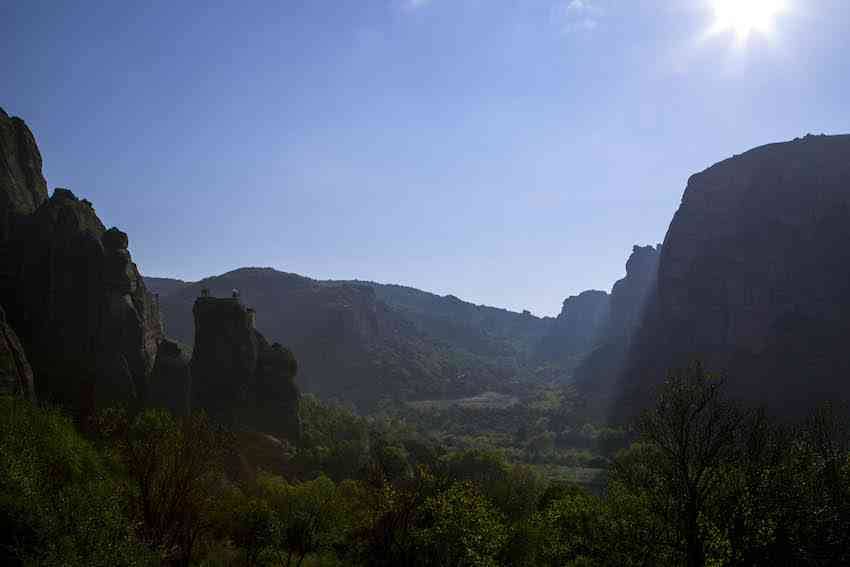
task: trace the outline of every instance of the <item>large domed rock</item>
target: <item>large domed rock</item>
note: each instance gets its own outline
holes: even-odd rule
[[[767,145],[723,161],[690,178],[680,206],[669,227],[661,253],[657,281],[623,381],[626,399],[640,406],[652,386],[662,380],[669,368],[685,366],[691,358],[701,358],[707,368],[726,373],[733,392],[750,400],[766,403],[786,415],[803,412],[817,399],[850,396],[850,361],[845,352],[850,329],[850,136],[809,136],[791,142]]]
[[[78,198],[69,190],[57,188],[48,200],[41,170],[41,158],[33,137],[22,121],[0,112],[0,223],[0,296],[7,298],[5,306],[9,321],[20,337],[36,377],[35,387],[41,399],[63,403],[75,410],[90,411],[98,404],[139,399],[155,360],[157,347],[162,333],[156,301],[148,291],[129,253],[127,235],[116,229],[106,230],[89,202]]]

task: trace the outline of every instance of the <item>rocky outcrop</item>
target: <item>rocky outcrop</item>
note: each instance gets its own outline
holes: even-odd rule
[[[13,329],[8,324],[3,310],[0,306],[0,395],[11,395],[20,396],[35,401],[35,395],[33,383],[33,374],[22,345]]]
[[[148,383],[146,402],[149,406],[165,408],[177,415],[187,415],[191,410],[190,396],[191,392],[191,374],[190,370],[191,348],[165,337],[159,344],[155,364]]]
[[[32,133],[23,121],[16,117],[10,117],[0,107],[0,242],[7,241],[19,217],[33,213],[48,197],[47,185],[42,173],[42,158]]]
[[[251,423],[257,431],[280,433],[289,440],[296,441],[300,438],[301,424],[298,403],[300,392],[294,380],[298,370],[297,362],[292,352],[278,343],[269,344],[261,334],[257,332],[258,355],[254,386],[254,404],[249,413]]]
[[[590,290],[565,299],[561,312],[553,323],[549,334],[540,341],[536,355],[543,360],[556,361],[569,371],[573,370],[602,339],[609,319],[610,295],[603,291]]]
[[[629,346],[642,320],[646,305],[647,298],[655,286],[661,246],[641,246],[635,245],[626,264],[626,276],[616,282],[612,288],[610,312],[605,331],[605,342],[617,341]]]
[[[115,228],[106,230],[89,202],[64,189],[58,189],[47,199],[39,152],[32,136],[22,121],[0,112],[0,137],[3,143],[0,164],[0,200],[3,218],[0,264],[0,297],[11,298],[5,305],[9,322],[19,335],[37,378],[35,386],[40,399],[68,404],[71,409],[89,411],[96,405],[116,400],[141,399],[145,393],[147,379],[153,367],[161,331],[156,300],[149,294],[129,253],[127,235]]]
[[[692,358],[700,358],[708,368],[726,373],[734,394],[768,404],[784,414],[803,412],[814,399],[850,396],[850,360],[845,353],[850,326],[850,136],[810,136],[790,142],[764,146],[721,162],[690,178],[680,206],[669,227],[661,254],[657,281],[623,381],[625,397],[638,407],[669,368],[682,367]]]
[[[661,247],[656,247],[651,246],[634,246],[631,254],[626,263],[626,276],[613,285],[610,297],[608,315],[596,346],[581,362],[576,370],[575,379],[586,394],[591,394],[607,408],[609,398],[614,394],[614,386],[622,372],[634,338],[642,321],[648,298],[654,289]]]
[[[221,298],[205,295],[196,299],[193,309],[195,325],[194,346],[191,364],[193,409],[203,409],[220,422],[238,429],[247,428],[282,436],[295,441],[300,437],[300,422],[298,410],[299,391],[294,381],[297,367],[292,353],[278,344],[271,345],[254,327],[254,312],[244,306],[237,297]]]

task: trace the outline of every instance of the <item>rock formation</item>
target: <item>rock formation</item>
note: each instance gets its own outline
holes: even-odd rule
[[[319,281],[266,268],[244,268],[194,283],[159,297],[168,335],[187,343],[195,341],[191,312],[196,299],[206,287],[213,296],[228,296],[233,288],[239,289],[243,299],[257,308],[256,326],[264,335],[290,347],[298,360],[298,383],[303,390],[325,397],[350,401],[367,410],[382,398],[411,399],[472,395],[508,385],[518,372],[514,351],[497,350],[498,356],[485,357],[481,353],[490,351],[489,345],[476,352],[460,349],[459,344],[472,345],[477,341],[438,339],[426,333],[422,327],[435,328],[437,323],[426,324],[423,317],[413,320],[398,308],[380,300],[374,287],[367,284]],[[441,337],[449,337],[459,326],[447,324]],[[430,294],[419,292],[428,303],[433,299]],[[240,338],[237,342],[246,342],[251,338]],[[465,338],[472,334],[463,329]],[[500,340],[490,344],[506,344]],[[478,331],[482,337],[490,334]]]
[[[15,395],[24,397],[34,401],[35,397],[33,382],[33,374],[22,346],[16,334],[6,321],[5,312],[0,307],[0,395]]]
[[[656,279],[660,247],[648,246],[634,246],[631,254],[626,263],[626,276],[613,285],[610,297],[608,315],[595,349],[584,358],[576,370],[575,379],[585,393],[593,396],[606,411],[611,396],[615,394],[614,386],[622,372],[629,350],[642,320],[648,298],[654,288]]]
[[[850,396],[850,359],[846,354],[846,342],[850,332],[850,136],[808,136],[803,139],[760,147],[715,165],[690,178],[680,206],[669,227],[660,258],[657,281],[623,381],[625,398],[638,406],[670,368],[685,366],[691,358],[700,358],[708,369],[726,373],[734,394],[767,404],[784,415],[804,412],[815,399]]]
[[[195,325],[194,347],[191,363],[193,409],[203,409],[220,422],[238,429],[246,428],[281,435],[292,441],[300,437],[300,422],[298,408],[300,394],[294,382],[297,366],[291,352],[276,343],[272,345],[254,328],[254,312],[244,306],[237,297],[220,298],[204,295],[196,299],[193,310]]]
[[[537,356],[543,360],[556,361],[569,371],[573,370],[601,340],[609,320],[610,298],[609,294],[603,291],[589,290],[564,300],[562,310],[554,322],[548,335],[541,340],[537,349]]]
[[[10,117],[0,107],[0,242],[7,243],[20,216],[32,214],[48,197],[47,185],[42,173],[42,158],[32,133],[23,121],[16,117]]]
[[[604,332],[607,343],[616,340],[629,346],[642,320],[648,296],[654,288],[656,280],[661,246],[639,246],[635,245],[626,264],[626,276],[616,282],[612,288],[611,297],[610,315]]]
[[[146,400],[148,406],[166,408],[176,415],[187,415],[191,410],[191,374],[190,369],[191,349],[171,339],[163,338],[159,344],[154,368],[148,381]]]
[[[8,320],[19,336],[37,378],[35,385],[40,399],[66,403],[71,409],[90,410],[95,403],[143,397],[147,379],[153,367],[161,331],[157,306],[129,255],[127,235],[115,228],[106,230],[88,201],[79,199],[66,189],[56,189],[49,200],[41,170],[41,157],[32,135],[23,122],[0,111],[0,279],[0,297],[11,298],[5,305]]]

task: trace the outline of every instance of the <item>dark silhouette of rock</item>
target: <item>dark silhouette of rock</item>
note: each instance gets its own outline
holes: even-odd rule
[[[148,406],[165,408],[177,415],[187,415],[191,410],[190,396],[191,392],[191,374],[190,370],[191,348],[165,337],[159,344],[154,368],[149,379],[146,400]]]
[[[767,145],[723,161],[690,178],[680,206],[671,223],[664,242],[654,289],[623,380],[624,408],[639,408],[669,368],[685,366],[691,358],[700,358],[707,368],[726,373],[733,393],[754,401],[765,402],[781,413],[790,415],[805,412],[815,400],[850,396],[850,359],[846,354],[846,342],[850,332],[850,136],[810,136],[790,142]]]
[[[22,346],[16,334],[6,321],[5,313],[0,306],[0,395],[16,395],[35,401],[35,393],[33,383],[33,374]]]
[[[42,173],[42,158],[32,133],[23,121],[16,117],[10,117],[0,107],[0,241],[7,241],[19,216],[28,215],[34,212],[48,197],[47,185]]]
[[[249,410],[249,419],[255,430],[274,433],[282,433],[288,440],[299,440],[301,431],[301,424],[298,403],[300,392],[294,380],[298,370],[297,362],[292,352],[278,343],[269,344],[261,334],[257,332],[258,348],[258,358],[255,376],[253,408]]]
[[[655,285],[657,274],[661,246],[641,246],[635,245],[626,264],[626,276],[616,282],[612,288],[610,314],[605,332],[606,342],[617,341],[623,342],[626,346],[630,345],[642,320],[646,305],[647,297]]]
[[[557,361],[571,372],[602,339],[609,321],[610,295],[604,291],[590,290],[564,300],[561,312],[554,322],[549,334],[541,340],[537,350],[537,356],[544,360]]]
[[[294,381],[297,365],[291,352],[276,343],[271,346],[255,328],[254,312],[243,305],[238,297],[219,298],[207,295],[196,298],[193,309],[195,325],[194,344],[191,365],[193,409],[202,409],[220,422],[238,429],[248,428],[296,440],[300,438],[300,421],[298,407],[300,393]]]
[[[0,136],[2,143],[0,165],[0,200],[2,229],[0,233],[0,297],[11,298],[5,305],[8,319],[24,346],[36,377],[35,386],[40,399],[64,403],[74,410],[91,411],[95,405],[112,401],[140,400],[144,394],[147,379],[153,367],[161,331],[157,304],[145,285],[129,254],[127,235],[115,228],[106,230],[88,201],[79,199],[69,190],[58,188],[48,200],[41,171],[41,158],[33,137],[22,121],[0,112]]]
[[[629,350],[642,320],[648,298],[654,288],[657,274],[660,247],[635,245],[626,264],[626,276],[613,285],[610,297],[608,315],[596,347],[580,362],[575,374],[575,379],[585,394],[591,395],[601,411],[606,413],[612,397],[617,394],[615,385],[624,368]]]

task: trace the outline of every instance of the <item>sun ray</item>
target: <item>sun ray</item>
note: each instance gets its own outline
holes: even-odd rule
[[[757,34],[768,37],[773,33],[775,20],[778,15],[788,10],[787,0],[711,0],[711,4],[714,14],[714,22],[708,31],[708,35],[714,35],[732,32],[739,44],[745,44],[753,34]]]

